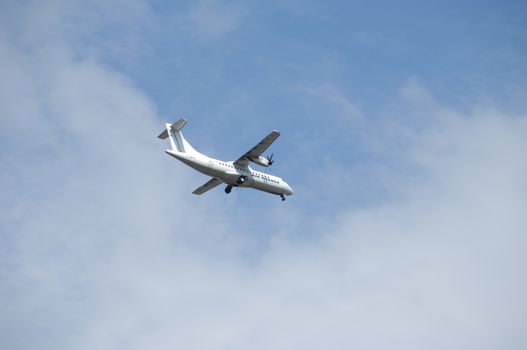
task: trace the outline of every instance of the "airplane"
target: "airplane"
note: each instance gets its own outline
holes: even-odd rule
[[[225,193],[229,194],[233,187],[248,188],[252,188],[280,196],[283,202],[286,196],[293,195],[293,190],[282,178],[258,171],[252,169],[249,165],[251,162],[267,168],[274,163],[272,156],[263,158],[262,154],[280,135],[279,131],[274,130],[265,137],[255,146],[235,161],[225,161],[212,158],[205,155],[195,150],[186,140],[181,131],[188,121],[183,118],[172,124],[168,123],[165,124],[166,128],[157,138],[164,139],[169,138],[172,149],[167,149],[165,152],[196,170],[211,177],[206,183],[196,189],[192,193],[196,195],[200,195],[216,187],[222,183],[226,184]]]

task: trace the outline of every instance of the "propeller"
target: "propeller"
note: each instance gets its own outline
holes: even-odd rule
[[[266,157],[267,161],[268,161],[268,165],[266,166],[270,167],[274,162],[273,158],[274,154],[272,153],[271,155]]]

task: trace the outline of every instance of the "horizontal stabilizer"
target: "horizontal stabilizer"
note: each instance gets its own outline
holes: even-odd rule
[[[187,120],[183,118],[182,118],[177,121],[178,122],[173,123],[170,127],[174,132],[178,132],[184,127],[187,122]],[[166,128],[157,138],[164,139],[168,138],[168,131]]]

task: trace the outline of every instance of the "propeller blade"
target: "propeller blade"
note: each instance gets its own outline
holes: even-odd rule
[[[272,153],[271,155],[266,157],[268,161],[268,166],[272,165],[274,162],[273,158],[274,154]]]

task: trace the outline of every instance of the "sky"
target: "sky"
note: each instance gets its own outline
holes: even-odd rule
[[[7,1],[0,2],[0,337],[1,349],[355,349],[525,349],[527,345],[527,281],[525,277],[527,236],[527,7],[524,1],[361,1],[273,0],[264,2],[211,0],[183,1]],[[200,197],[190,193],[208,179],[163,153],[169,143],[156,138],[164,123],[186,117],[185,136],[196,149],[215,158],[234,161],[273,129],[283,133],[269,150],[277,159],[270,172],[284,178],[296,192],[286,200],[257,191],[235,189],[229,196],[219,187]]]

